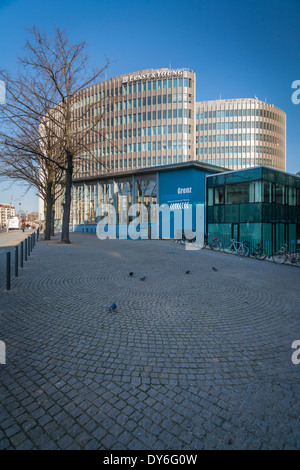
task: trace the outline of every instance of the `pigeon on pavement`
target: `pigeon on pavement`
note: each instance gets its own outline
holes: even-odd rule
[[[107,311],[108,309],[110,312],[114,312],[117,310],[117,306],[114,301],[110,307],[107,307]]]
[[[218,271],[218,269],[214,267],[212,267],[213,272],[214,271]]]
[[[139,280],[144,281],[146,278],[146,276],[144,276],[139,278],[141,279]]]

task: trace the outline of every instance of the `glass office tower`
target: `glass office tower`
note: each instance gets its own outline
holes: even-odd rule
[[[285,171],[286,167],[286,117],[285,112],[274,106],[254,98],[252,99],[232,99],[200,102],[196,104],[196,157],[200,161],[232,169],[240,169],[252,167],[259,165],[264,165]]]
[[[117,76],[88,88],[78,95],[74,108],[80,123],[80,116],[91,103],[95,105],[90,120],[97,115],[103,115],[100,125],[104,138],[99,138],[96,132],[89,136],[87,144],[88,151],[83,153],[77,172],[78,177],[132,170],[148,167],[189,161],[194,159],[195,149],[195,126],[194,119],[195,89],[195,74],[186,68],[177,70],[163,69],[156,70],[150,69],[127,75]]]

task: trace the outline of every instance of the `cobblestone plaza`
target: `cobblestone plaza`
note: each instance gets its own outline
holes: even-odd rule
[[[60,245],[56,237],[50,242],[39,242],[8,293],[1,284],[0,339],[6,343],[6,364],[0,365],[0,449],[171,449],[300,449],[299,366],[292,363],[292,342],[300,339],[299,268],[237,257],[205,249],[193,251],[171,241],[147,240],[98,240],[96,236],[72,233],[70,245]],[[113,313],[106,309],[114,302],[118,310]]]

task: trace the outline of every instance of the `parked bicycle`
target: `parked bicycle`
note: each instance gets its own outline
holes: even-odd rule
[[[213,250],[215,251],[219,251],[222,247],[222,242],[216,238],[213,239],[210,243],[207,236],[204,236],[204,242],[205,243],[201,244],[197,242],[196,237],[194,237],[190,239],[186,237],[184,233],[183,232],[181,240],[180,238],[174,240],[174,241],[183,245],[192,244],[199,246],[200,248],[204,248],[208,247]]]
[[[287,243],[286,243],[282,249],[283,250],[276,251],[278,252],[273,253],[272,257],[274,262],[278,264],[283,264],[287,261],[288,261],[293,264],[295,263],[299,268],[300,266],[300,252],[298,251],[293,252],[289,252]]]
[[[237,254],[240,256],[245,257],[243,256],[248,256],[250,250],[249,249],[243,242],[239,242],[233,239],[232,238],[229,244],[225,244],[223,247],[224,252],[226,252],[232,254]]]
[[[184,233],[182,234],[182,238],[179,240],[182,245],[191,244],[197,243],[196,242],[196,237],[194,237],[190,239],[186,237]]]
[[[204,241],[203,248],[208,247],[213,250],[216,251],[220,251],[223,245],[222,246],[222,242],[215,237],[216,238],[213,238],[212,242],[209,242],[208,239],[207,235],[204,236]]]
[[[256,259],[260,260],[264,260],[267,256],[267,254],[263,247],[258,243],[255,244],[255,245],[250,242],[246,240],[242,242],[244,246],[248,247],[249,248],[249,252],[248,255],[251,256],[255,256]]]

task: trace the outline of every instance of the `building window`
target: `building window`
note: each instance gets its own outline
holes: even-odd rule
[[[222,187],[218,187],[214,188],[214,202],[216,205],[220,204],[224,204],[225,196],[224,198],[225,193],[224,186],[220,186]]]

